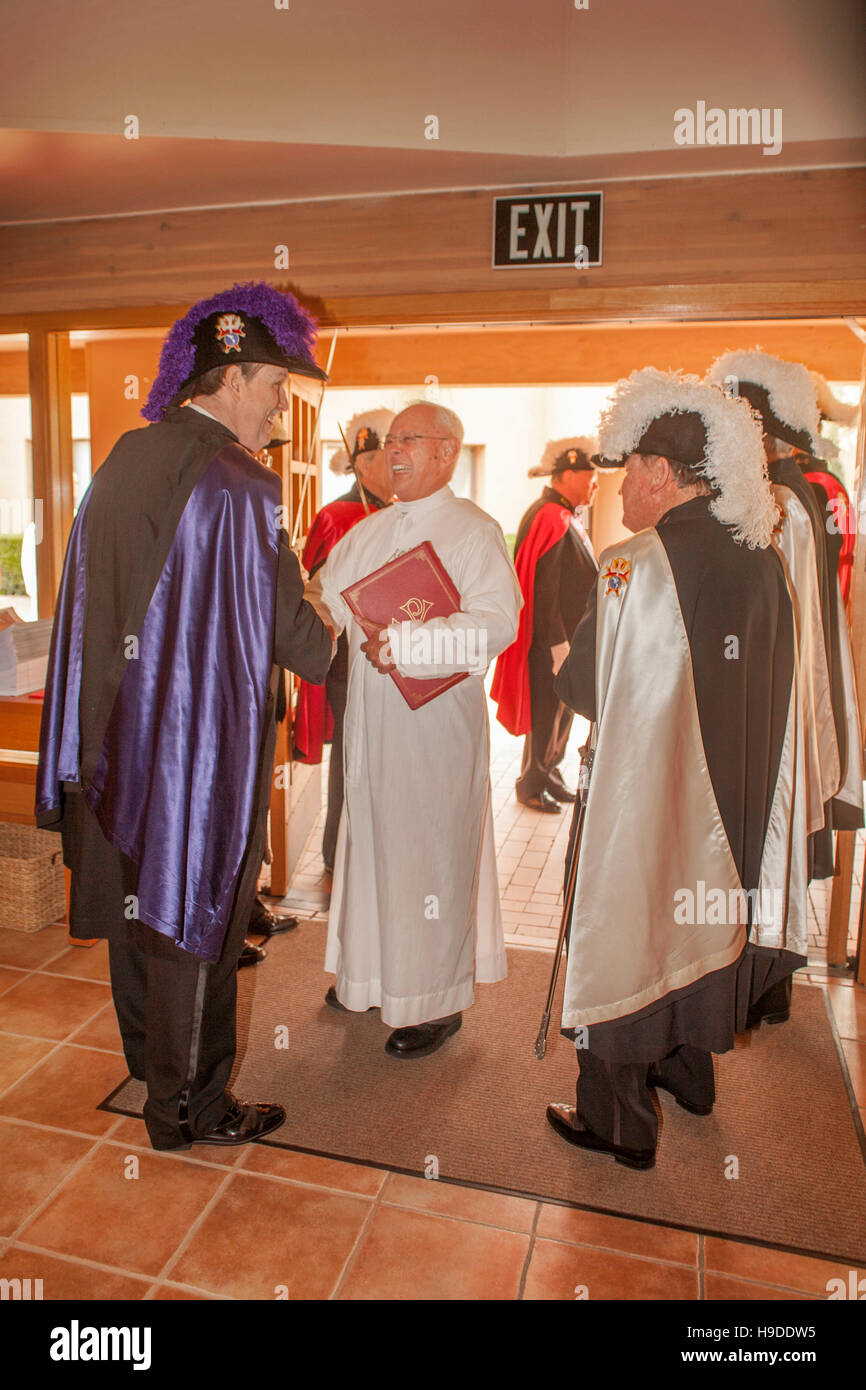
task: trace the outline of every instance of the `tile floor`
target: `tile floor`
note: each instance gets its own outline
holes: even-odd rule
[[[836,1263],[658,1226],[259,1146],[172,1156],[150,1151],[142,1122],[94,1109],[123,1075],[104,944],[87,949],[69,946],[65,928],[58,925],[32,935],[0,931],[0,1278],[42,1278],[45,1299],[572,1299],[585,1287],[591,1299],[767,1300],[825,1298],[828,1279],[849,1274]],[[568,817],[532,814],[514,803],[513,783],[521,745],[494,725],[493,790],[506,931],[512,944],[549,950],[559,925],[557,903]],[[814,932],[809,977],[828,986],[855,1093],[866,1122],[866,991],[828,973],[822,951],[826,893],[813,889]],[[294,884],[307,890],[323,887],[318,826],[311,837]],[[573,733],[565,773],[574,783],[581,729]]]

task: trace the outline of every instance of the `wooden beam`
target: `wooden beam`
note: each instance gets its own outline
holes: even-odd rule
[[[69,334],[36,330],[30,337],[29,368],[29,392],[31,401],[33,462],[33,495],[38,515],[41,506],[42,537],[37,546],[38,611],[41,618],[53,614],[61,574],[66,540],[72,523],[73,508],[71,392],[71,368]]]
[[[861,278],[866,239],[862,215],[866,169],[834,169],[598,182],[605,196],[603,264],[596,268],[555,267],[496,270],[491,267],[492,189],[338,199],[0,227],[0,260],[7,268],[0,285],[7,313],[152,306],[194,300],[240,278],[274,278],[275,246],[289,247],[291,277],[324,323],[447,322],[480,320],[684,317],[857,313],[866,311],[866,289]],[[543,199],[555,190],[530,185],[518,192]]]
[[[444,385],[505,385],[604,384],[616,381],[637,367],[680,368],[703,376],[716,356],[731,348],[756,345],[784,359],[804,361],[830,380],[859,380],[861,350],[858,341],[841,320],[803,323],[799,321],[753,322],[737,320],[729,323],[558,326],[547,325],[514,329],[497,326],[367,332],[351,330],[340,338],[331,375],[331,386],[420,386],[431,373]]]

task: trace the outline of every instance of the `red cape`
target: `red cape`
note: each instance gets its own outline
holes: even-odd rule
[[[333,734],[333,716],[327,698],[325,684],[318,686],[300,680],[293,730],[294,760],[305,763],[321,763],[324,743],[331,741]],[[360,502],[338,500],[324,506],[313,520],[302,556],[303,567],[311,574],[324,562],[333,547],[348,531],[368,514]]]
[[[520,614],[517,638],[498,658],[491,687],[491,697],[498,705],[498,719],[512,735],[527,735],[531,729],[531,715],[528,658],[533,629],[534,591],[535,572],[538,561],[564,536],[571,521],[571,512],[556,503],[548,502],[539,509],[515,558],[515,568],[524,598],[524,605]]]
[[[843,539],[838,565],[840,585],[843,603],[847,604],[851,581],[856,533],[856,526],[852,505],[844,485],[835,475],[825,471],[811,471],[804,474],[808,481],[821,487],[832,505],[828,509],[828,524],[832,523],[842,533]]]

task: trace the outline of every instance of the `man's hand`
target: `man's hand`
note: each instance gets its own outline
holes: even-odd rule
[[[390,660],[390,650],[386,627],[369,624],[365,629],[368,633],[367,640],[361,644],[361,648],[370,663],[380,672],[386,674],[396,669],[396,664]]]

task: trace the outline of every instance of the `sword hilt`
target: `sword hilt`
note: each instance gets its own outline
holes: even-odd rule
[[[535,1045],[535,1055],[538,1060],[543,1060],[546,1053],[546,1046],[550,1015],[549,1011],[544,1014],[540,1030]]]

